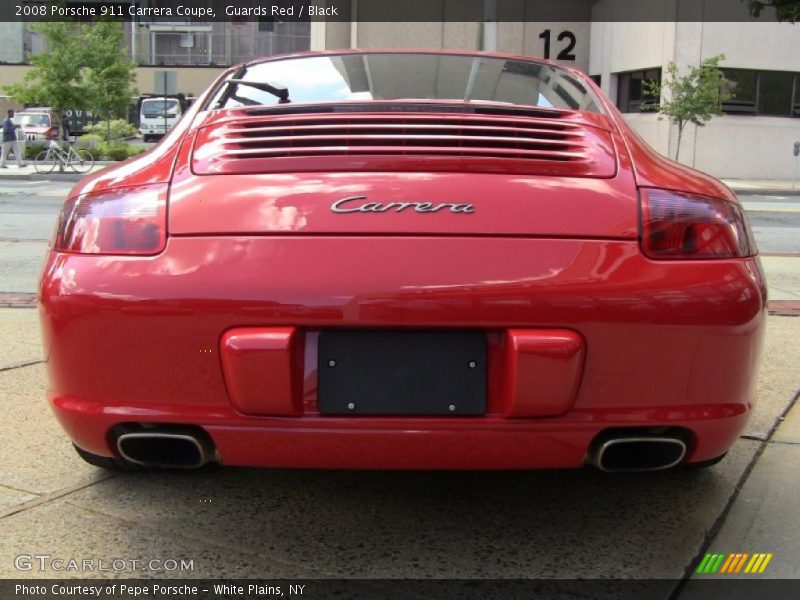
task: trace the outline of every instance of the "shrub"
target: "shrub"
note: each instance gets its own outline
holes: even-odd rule
[[[88,135],[83,135],[78,138],[76,144],[79,147],[83,147],[89,149],[93,153],[97,152],[98,149],[103,142],[104,141],[102,137],[96,134],[86,134]]]
[[[47,149],[47,144],[39,142],[26,142],[25,147],[25,160],[33,160],[38,154]]]
[[[105,160],[124,160],[145,151],[145,148],[135,146],[118,140],[110,142],[101,142],[94,153],[96,159]]]
[[[85,127],[85,131],[90,134],[100,137],[104,141],[108,142],[134,136],[137,134],[136,128],[124,119],[115,119],[110,121],[110,129],[108,121],[101,121],[95,124]]]
[[[102,159],[115,160],[123,160],[128,158],[128,151],[126,142],[113,141],[111,142],[102,142],[99,146],[98,151]]]

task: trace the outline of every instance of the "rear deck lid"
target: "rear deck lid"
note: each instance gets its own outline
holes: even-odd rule
[[[370,109],[325,111],[316,106],[310,113],[247,110],[211,112],[204,123],[183,143],[170,196],[170,231],[171,235],[362,234],[487,235],[521,235],[634,238],[637,233],[637,196],[630,170],[618,165],[617,144],[604,116],[567,111],[544,111],[532,116],[523,112],[491,109],[460,111],[425,110],[417,104],[413,112],[389,112],[372,105]]]
[[[270,235],[278,234],[395,235],[535,235],[561,237],[636,237],[638,196],[613,125],[591,87],[576,72],[551,64],[517,57],[451,52],[348,51],[271,59],[243,66],[214,92],[205,115],[182,146],[172,184],[169,213],[171,234]]]

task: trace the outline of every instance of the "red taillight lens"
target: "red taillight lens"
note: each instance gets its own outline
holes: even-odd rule
[[[62,210],[53,245],[54,251],[84,254],[140,255],[157,254],[163,250],[166,240],[166,185],[154,185],[78,196],[67,200]]]
[[[58,129],[56,128],[51,128],[45,133],[46,139],[52,140],[58,138]]]
[[[740,206],[731,201],[658,189],[641,189],[642,218],[641,241],[644,254],[653,259],[713,259],[746,257],[755,255],[757,251],[750,227]]]

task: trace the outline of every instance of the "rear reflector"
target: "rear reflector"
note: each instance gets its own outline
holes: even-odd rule
[[[740,206],[731,201],[658,189],[641,189],[642,218],[641,239],[643,254],[654,259],[714,259],[747,257],[755,255],[757,251],[750,227]]]
[[[163,251],[166,239],[166,209],[167,185],[159,184],[79,196],[68,199],[62,209],[53,244],[54,251],[84,254],[137,255],[152,255]]]

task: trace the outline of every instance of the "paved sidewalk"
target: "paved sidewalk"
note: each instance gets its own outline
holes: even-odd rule
[[[800,469],[800,405],[796,396],[790,410],[779,419],[759,450],[749,470],[742,475],[742,487],[731,497],[730,503],[708,535],[713,541],[703,550],[702,555],[722,555],[723,566],[732,555],[741,554],[740,565],[734,572],[744,578],[795,579],[799,575],[797,558],[800,554],[800,538],[797,534],[797,515],[800,510],[800,497],[797,493],[797,474]],[[711,579],[730,578],[730,571],[713,573],[697,572],[700,567],[695,565],[691,578],[679,598],[688,600],[703,599],[707,590],[700,581]],[[749,571],[759,554],[770,556],[762,574]]]
[[[790,301],[796,303],[800,302],[800,256],[767,256],[761,255],[761,261],[767,277],[768,291],[768,297],[771,302],[781,301],[785,302]]]

